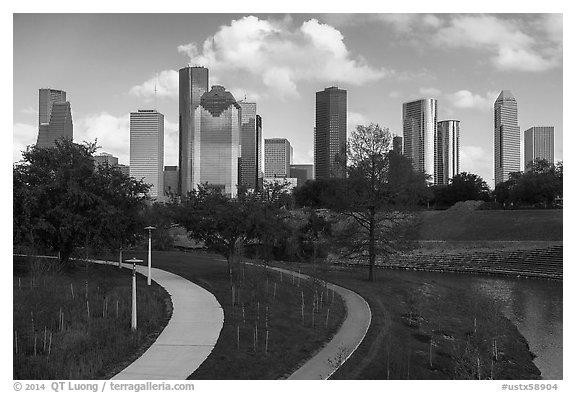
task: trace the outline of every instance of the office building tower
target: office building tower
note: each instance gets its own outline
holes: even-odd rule
[[[257,142],[256,146],[257,152],[256,150],[257,162],[257,188],[258,190],[262,188],[263,184],[264,171],[263,170],[263,145],[262,122],[262,118],[260,115],[256,115],[256,126]]]
[[[435,184],[434,174],[435,164],[435,140],[437,129],[437,99],[427,98],[409,102],[403,103],[403,154],[410,158],[415,169],[430,176],[429,182]]]
[[[309,180],[314,180],[314,169],[313,164],[291,164],[290,167],[290,177],[297,179],[297,186],[299,187]]]
[[[164,200],[164,178],[163,174],[164,166],[164,115],[154,110],[137,110],[139,111],[130,113],[130,166],[129,170],[130,176],[138,180],[142,180],[146,183],[151,185],[149,192],[150,197],[162,201]]]
[[[37,147],[53,147],[56,139],[65,138],[71,140],[73,139],[73,125],[71,113],[70,103],[66,101],[66,91],[45,88],[47,89],[39,89],[39,115]]]
[[[238,159],[240,155],[240,138],[241,108],[231,93],[221,86],[212,86],[212,89],[201,96],[200,103],[195,112],[195,137],[193,142],[192,167],[192,176],[191,180],[194,187],[205,183],[219,190],[224,194],[234,198],[237,194],[238,176]]]
[[[125,175],[126,176],[130,176],[130,167],[127,165],[122,164],[118,164],[118,168],[120,169],[121,173]]]
[[[169,196],[176,196],[178,188],[178,166],[165,166],[163,175],[164,181],[164,195]]]
[[[554,164],[554,126],[538,126],[530,128],[524,132],[524,163],[526,170],[529,164],[536,159],[544,159],[551,164]]]
[[[186,67],[179,70],[179,160],[178,164],[180,175],[178,188],[180,195],[185,196],[197,186],[193,182],[193,167],[195,142],[199,137],[199,132],[195,127],[195,113],[200,103],[201,96],[208,91],[208,69],[203,67]]]
[[[510,91],[504,89],[499,95],[494,104],[494,162],[495,183],[496,185],[509,179],[509,173],[520,171],[520,129],[518,123],[518,110],[516,100]]]
[[[265,163],[264,167],[265,171],[265,178],[284,177],[290,177],[290,166],[292,162],[293,150],[288,140],[284,138],[273,138],[264,140]]]
[[[445,120],[438,122],[437,127],[436,149],[435,166],[435,184],[440,185],[448,185],[450,179],[460,172],[460,120]]]
[[[104,152],[101,153],[101,154],[93,156],[95,166],[98,167],[106,164],[109,166],[117,167],[118,165],[118,158],[114,156],[111,154]]]
[[[258,156],[261,151],[261,118],[259,126],[257,123],[256,103],[244,101],[237,102],[241,108],[240,150],[239,173],[239,184],[249,189],[257,189],[261,160],[258,159]]]
[[[403,149],[402,138],[401,136],[394,136],[393,138],[393,142],[392,144],[393,148],[392,150],[398,154],[400,154],[401,155],[403,151],[401,150]]]
[[[346,176],[346,151],[347,129],[347,91],[336,87],[330,87],[316,93],[316,125],[314,133],[314,166],[316,179],[336,177],[342,178]]]

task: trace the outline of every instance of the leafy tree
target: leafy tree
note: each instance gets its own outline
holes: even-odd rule
[[[458,173],[451,179],[449,184],[445,186],[438,186],[434,187],[435,204],[442,206],[450,206],[460,201],[475,200],[490,201],[490,191],[488,186],[484,180],[479,176],[475,174],[466,172]]]
[[[101,166],[96,170],[92,156],[96,149],[95,143],[76,144],[68,140],[57,140],[54,147],[47,148],[29,147],[23,154],[23,160],[13,166],[14,243],[29,245],[33,247],[49,247],[60,253],[60,262],[64,265],[69,265],[70,257],[75,248],[84,245],[117,248],[124,243],[132,243],[135,239],[136,233],[140,232],[138,215],[144,206],[149,186],[141,182],[122,174],[119,169],[107,165]]]
[[[426,199],[426,175],[414,171],[409,159],[390,151],[391,137],[389,130],[376,124],[367,126],[358,126],[349,139],[347,154],[348,158],[347,177],[324,201],[345,218],[333,226],[334,232],[339,234],[337,244],[350,255],[362,256],[367,254],[369,262],[369,280],[374,280],[374,269],[377,255],[386,255],[397,251],[399,237],[410,221],[411,213],[419,201]]]

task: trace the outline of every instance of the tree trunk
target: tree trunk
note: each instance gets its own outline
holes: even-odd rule
[[[370,210],[369,234],[369,274],[368,281],[374,281],[374,277],[375,257],[376,257],[375,252],[376,252],[375,247],[375,213],[374,209]]]

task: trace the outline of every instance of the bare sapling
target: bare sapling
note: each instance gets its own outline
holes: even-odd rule
[[[268,330],[266,330],[266,335],[265,348],[265,352],[267,355],[268,351],[268,346],[269,334]]]
[[[90,319],[90,311],[89,302],[87,299],[86,303],[87,309],[87,318]]]
[[[47,334],[47,329],[45,325],[44,335],[43,346],[43,352],[47,351],[46,350],[46,346]]]
[[[327,309],[326,320],[325,326],[327,329],[328,325],[330,311],[330,308]]]
[[[70,283],[71,296],[73,300],[74,298],[74,294],[73,285],[74,284]]]
[[[273,298],[273,300],[275,300],[277,287],[277,283],[275,281],[274,285]]]

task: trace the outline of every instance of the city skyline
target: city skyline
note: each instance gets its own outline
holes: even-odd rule
[[[523,15],[445,14],[285,14],[121,15],[18,15],[14,17],[14,123],[13,162],[26,145],[35,143],[37,111],[34,94],[43,86],[66,90],[73,105],[75,141],[97,139],[103,150],[119,157],[121,163],[128,163],[128,114],[133,107],[155,107],[166,115],[165,164],[178,165],[178,70],[188,64],[206,66],[210,71],[210,85],[223,84],[238,99],[244,97],[258,104],[258,111],[266,121],[262,138],[284,137],[294,142],[294,163],[313,163],[314,92],[335,85],[348,91],[348,136],[356,125],[374,122],[389,128],[393,134],[402,135],[402,103],[426,97],[438,98],[438,119],[455,118],[461,121],[461,170],[478,174],[493,187],[493,104],[500,90],[512,90],[518,101],[520,129],[539,125],[555,126],[555,160],[562,160],[562,16],[546,14]],[[45,58],[45,70],[40,74],[31,72],[32,56]],[[123,53],[135,35],[143,39],[130,55]],[[44,27],[49,26],[56,39],[35,33]],[[91,78],[84,78],[73,70],[86,68],[91,71]],[[483,26],[494,32],[488,36],[479,34]],[[98,23],[107,25],[109,29],[94,29]],[[147,49],[141,53],[137,47],[145,43]],[[240,46],[251,49],[241,52],[234,50]]]

